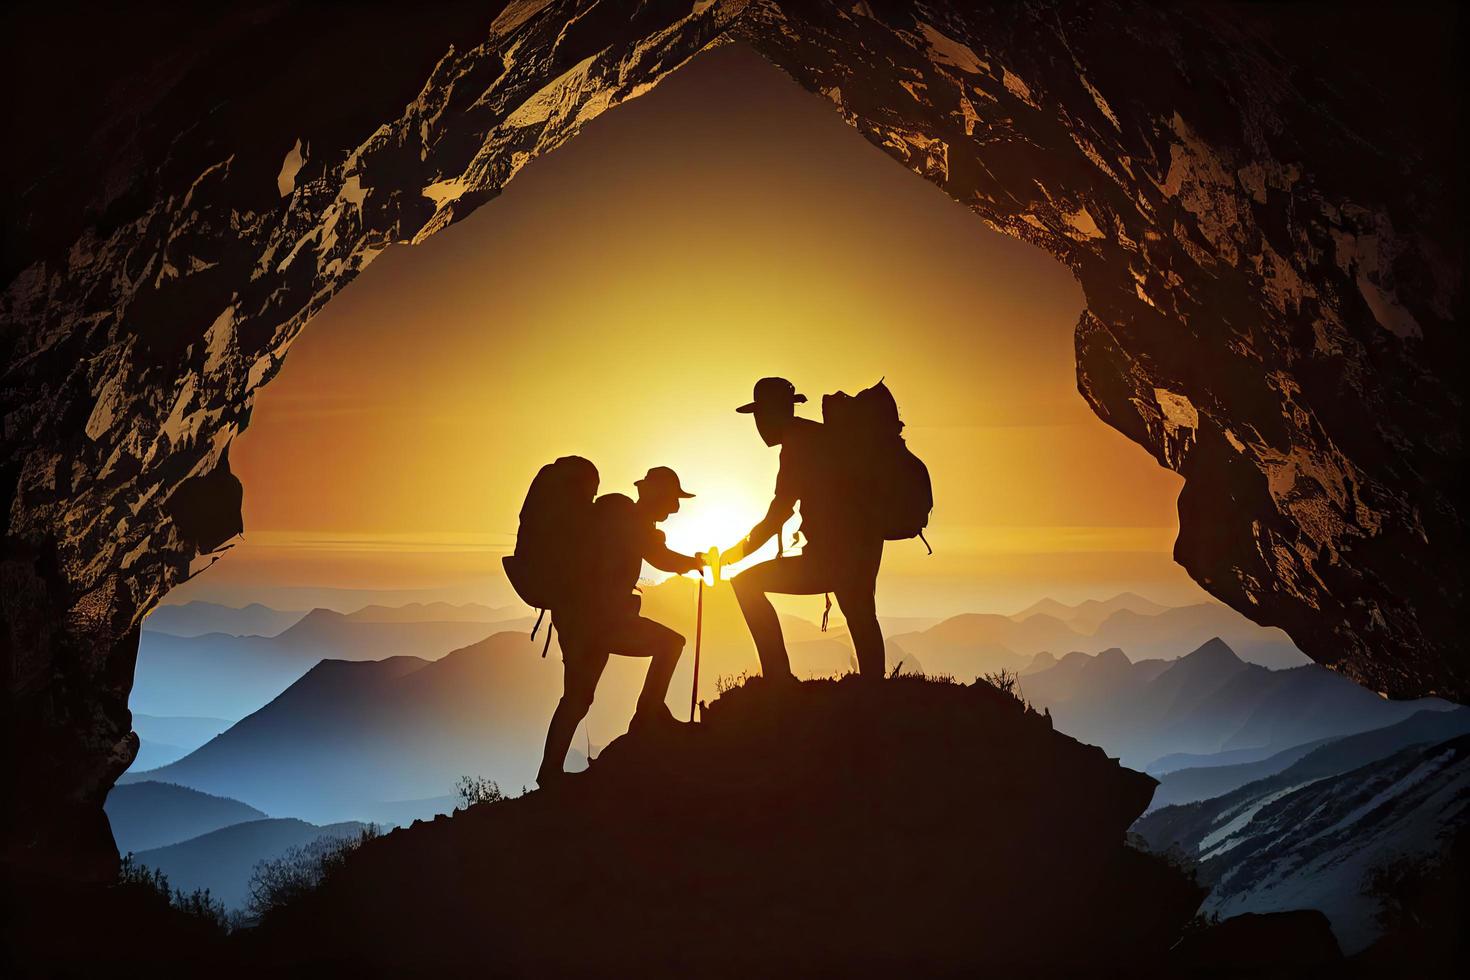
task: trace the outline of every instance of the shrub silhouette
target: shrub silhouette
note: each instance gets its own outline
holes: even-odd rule
[[[496,782],[482,776],[461,775],[456,784],[456,792],[461,804],[457,809],[464,810],[477,804],[498,802],[506,798]]]
[[[231,919],[223,903],[213,898],[209,889],[196,889],[187,894],[181,889],[171,888],[169,880],[163,871],[136,862],[130,851],[122,860],[119,867],[118,884],[120,889],[136,894],[138,900],[166,905],[198,920],[222,935],[231,929]]]
[[[344,838],[322,837],[303,845],[291,848],[278,858],[262,861],[255,865],[249,883],[248,909],[254,915],[264,917],[314,891],[340,869],[351,853],[364,844],[382,835],[376,824],[369,824],[355,837]]]

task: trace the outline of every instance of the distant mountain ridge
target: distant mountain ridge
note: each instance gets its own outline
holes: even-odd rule
[[[1220,603],[1211,602],[1168,608],[1128,592],[1108,600],[1089,600],[1071,607],[1047,598],[1011,616],[973,612],[951,617],[928,629],[895,635],[891,638],[922,661],[929,673],[950,675],[963,682],[993,671],[1035,672],[1047,662],[1035,659],[1045,653],[1054,661],[1072,652],[1096,654],[1109,649],[1121,649],[1134,661],[1176,658],[1216,637],[1221,639],[1244,659],[1277,669],[1310,663],[1282,631],[1259,626]]]
[[[1145,768],[1161,756],[1183,752],[1204,754],[1239,749],[1288,749],[1316,739],[1352,734],[1396,723],[1423,709],[1446,710],[1450,704],[1434,699],[1406,702],[1386,701],[1339,675],[1315,665],[1274,671],[1242,660],[1222,641],[1214,638],[1180,659],[1132,661],[1116,648],[1093,656],[1071,653],[1049,668],[1026,673],[1019,682],[1024,695],[1034,704],[1049,709],[1059,730],[1103,747],[1132,767]]]
[[[196,889],[209,889],[212,898],[222,902],[228,911],[242,909],[247,903],[252,872],[259,862],[278,858],[291,848],[303,846],[324,837],[338,839],[356,837],[368,825],[353,821],[319,825],[292,818],[269,818],[240,822],[175,844],[135,853],[135,863],[165,872],[172,887],[190,893]]]
[[[196,600],[188,603],[158,606],[148,614],[143,623],[143,630],[183,637],[190,637],[216,633],[239,636],[249,635],[274,636],[293,625],[307,614],[305,610],[278,610],[260,603],[252,603],[240,608]]]
[[[150,780],[116,785],[110,792],[104,807],[120,854],[141,851],[178,842],[245,821],[265,818],[265,813],[238,800],[209,794],[179,785]]]
[[[322,659],[375,660],[402,655],[434,659],[501,629],[529,626],[529,618],[496,625],[470,621],[432,622],[385,622],[352,620],[347,614],[316,608],[275,637],[212,635],[181,637],[147,631],[142,633],[130,707],[150,715],[207,715],[240,718],[268,702]]]
[[[164,780],[248,801],[268,812],[322,822],[367,818],[394,801],[444,798],[460,775],[483,775],[514,789],[532,783],[547,721],[561,691],[561,664],[552,658],[543,659],[524,633],[502,632],[432,662],[415,657],[394,657],[379,661],[322,661],[272,701],[184,759],[152,772],[126,775],[122,778]],[[637,696],[620,674],[610,681],[598,701]]]
[[[1168,806],[1212,799],[1233,792],[1241,787],[1275,776],[1311,755],[1315,760],[1313,772],[1328,773],[1363,764],[1413,745],[1439,742],[1470,732],[1470,708],[1458,707],[1447,711],[1420,711],[1395,724],[1352,735],[1327,737],[1280,751],[1257,761],[1227,765],[1180,769],[1161,776],[1149,811]]]
[[[1018,621],[1040,614],[1065,622],[1075,630],[1085,634],[1092,634],[1114,613],[1125,610],[1145,616],[1159,615],[1172,607],[1157,603],[1131,592],[1125,592],[1106,600],[1088,599],[1070,606],[1050,598],[1043,599],[1010,617]]]
[[[139,751],[130,769],[141,771],[165,765],[182,757],[230,727],[232,720],[217,718],[197,717],[157,716],[134,712],[132,716],[133,730],[138,734],[140,741]]]
[[[402,654],[432,659],[500,630],[530,629],[530,612],[521,607],[417,600],[397,606],[370,603],[346,614],[322,607],[305,612],[276,610],[255,602],[240,609],[199,601],[161,607],[145,621],[130,707],[149,715],[212,715],[237,719],[263,705],[321,659],[373,660]],[[965,680],[995,670],[1036,671],[1042,651],[1058,658],[1073,650],[1094,653],[1117,646],[1135,660],[1175,657],[1218,634],[1246,657],[1270,663],[1301,658],[1279,632],[1264,630],[1217,603],[1169,608],[1130,592],[1104,600],[1088,600],[1069,606],[1048,598],[1012,616],[972,612],[940,621],[886,618],[892,665]],[[706,592],[705,671],[711,680],[757,670],[753,646],[730,588]],[[782,616],[794,667],[800,676],[824,676],[849,667],[851,641],[839,619],[830,633],[821,633],[812,621]],[[675,578],[644,590],[645,614],[692,636],[693,581]],[[191,744],[147,737],[146,767],[175,758]]]

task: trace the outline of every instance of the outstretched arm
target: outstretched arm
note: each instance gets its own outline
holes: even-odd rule
[[[650,565],[659,570],[676,574],[682,574],[702,568],[706,562],[702,556],[687,556],[670,549],[664,544],[661,533],[656,540],[650,544],[644,558]]]
[[[780,534],[783,526],[795,512],[796,497],[777,492],[766,514],[741,543],[736,546],[737,553],[742,557],[754,552],[774,536]]]

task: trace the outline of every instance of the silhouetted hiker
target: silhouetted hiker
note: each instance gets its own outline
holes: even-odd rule
[[[731,582],[754,639],[764,676],[778,682],[794,679],[777,614],[767,594],[833,594],[846,618],[863,678],[882,678],[885,665],[884,641],[876,614],[875,591],[885,540],[921,536],[933,503],[927,468],[904,446],[896,404],[882,381],[852,397],[840,392],[822,398],[824,424],[796,416],[795,405],[807,401],[786,378],[763,378],[754,386],[754,400],[736,411],[754,415],[757,430],[768,446],[782,446],[774,498],[765,516],[742,541],[723,554],[726,561],[735,562],[776,536],[779,557],[742,571]],[[782,528],[799,503],[804,546],[801,555],[785,556],[781,540]]]
[[[675,721],[663,700],[686,641],[680,633],[640,615],[640,598],[635,590],[643,560],[661,570],[678,574],[701,569],[705,559],[670,551],[657,524],[679,510],[680,500],[694,496],[682,490],[674,470],[657,466],[636,482],[637,502],[617,493],[597,497],[581,527],[585,537],[575,581],[551,605],[554,625],[560,633],[564,664],[564,692],[551,719],[538,781],[543,787],[560,775],[572,737],[593,703],[595,690],[611,654],[652,658],[630,728],[634,729]]]

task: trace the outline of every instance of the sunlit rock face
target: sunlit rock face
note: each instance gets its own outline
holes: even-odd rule
[[[871,140],[998,228],[1043,246],[1076,272],[1088,298],[1077,329],[1079,388],[1101,417],[1185,476],[1177,557],[1208,590],[1259,621],[1281,626],[1312,656],[1391,696],[1470,693],[1453,619],[1461,607],[1463,524],[1451,497],[1463,450],[1456,378],[1465,342],[1452,332],[1463,299],[1462,242],[1442,179],[1414,142],[1386,136],[1400,117],[1362,61],[1337,57],[1322,76],[1236,7],[1160,13],[1147,4],[944,4],[745,2],[519,2],[499,10],[463,3],[439,18],[373,5],[345,18],[317,10],[245,6],[140,62],[81,136],[38,144],[73,152],[35,163],[7,225],[0,333],[5,355],[0,483],[8,495],[3,571],[6,757],[13,787],[5,827],[6,858],[106,875],[115,857],[100,802],[137,750],[126,706],[141,616],[181,579],[211,563],[241,527],[239,482],[228,471],[228,446],[300,328],[389,243],[421,241],[491,198],[530,160],[721,39],[746,41],[832,105]]]

